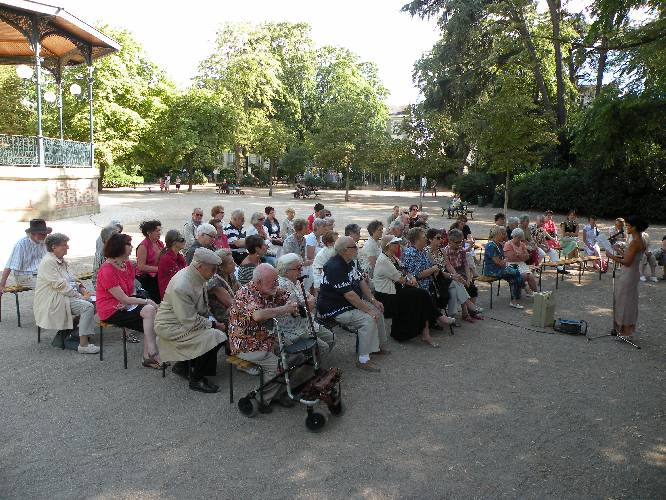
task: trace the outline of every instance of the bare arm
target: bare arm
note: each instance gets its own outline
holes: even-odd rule
[[[615,255],[609,257],[614,261],[628,267],[632,265],[636,257],[642,246],[640,241],[638,239],[634,239],[624,253],[623,256],[619,256]]]
[[[146,264],[147,256],[147,250],[144,245],[139,245],[137,249],[137,267],[139,271],[144,272],[157,272],[158,270],[157,266],[151,266]]]
[[[349,291],[343,295],[346,300],[354,307],[374,317],[377,313],[365,302],[353,291]],[[363,288],[363,284],[361,284],[362,290]]]
[[[2,294],[6,285],[7,280],[11,272],[11,268],[5,268],[2,273],[2,276],[0,280],[0,295]]]
[[[217,298],[217,300],[221,303],[227,308],[231,307],[233,303],[234,299],[229,293],[228,291],[221,287],[216,287],[208,291]]]
[[[262,322],[276,317],[285,315],[290,314],[296,314],[298,311],[298,306],[296,302],[288,302],[287,304],[274,308],[261,309],[255,310],[252,314],[252,319],[257,322]]]
[[[145,305],[153,302],[148,299],[144,299],[136,297],[131,297],[126,295],[124,291],[118,286],[108,289],[111,295],[122,304],[127,305],[137,304],[138,305]]]

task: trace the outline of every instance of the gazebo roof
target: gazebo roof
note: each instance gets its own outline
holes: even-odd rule
[[[41,45],[40,56],[44,58],[45,66],[76,65],[88,62],[119,50],[119,44],[115,41],[62,8],[38,2],[25,0],[7,0],[0,2],[0,64],[32,64],[34,60],[34,49],[30,40],[37,32]]]

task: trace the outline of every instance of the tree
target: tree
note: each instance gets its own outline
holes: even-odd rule
[[[168,106],[153,123],[152,127],[145,132],[141,140],[143,158],[148,168],[161,169],[165,163],[186,170],[188,174],[188,191],[192,191],[192,182],[196,168],[212,168],[218,163],[219,152],[225,150],[232,142],[230,114],[230,104],[211,91],[203,89],[192,89],[171,99]]]
[[[289,146],[293,142],[293,138],[286,126],[280,121],[268,119],[256,129],[256,139],[254,151],[264,157],[268,158],[270,163],[269,180],[269,196],[273,195],[273,179],[276,175],[278,163],[285,154]]]
[[[379,138],[385,134],[388,117],[388,110],[384,102],[386,91],[379,82],[375,66],[359,62],[358,57],[348,50],[331,47],[325,47],[319,50],[316,83],[317,93],[321,105],[319,118],[312,139],[315,158],[319,164],[333,168],[345,170],[346,186],[345,200],[349,202],[349,192],[351,167],[368,164]]]
[[[510,76],[503,78],[497,91],[486,101],[478,105],[469,122],[470,132],[476,137],[477,151],[480,162],[491,172],[505,174],[505,182],[504,211],[508,210],[510,174],[518,169],[537,166],[542,156],[542,149],[556,142],[557,137],[551,130],[552,126],[547,117],[540,114],[539,107],[531,101],[529,89],[522,88],[520,82]]]
[[[3,97],[0,100],[0,133],[12,135],[35,135],[36,131],[36,114],[35,110],[29,103],[34,100],[34,94],[28,86],[32,86],[31,82],[28,84],[18,77],[13,66],[0,66],[0,93]]]

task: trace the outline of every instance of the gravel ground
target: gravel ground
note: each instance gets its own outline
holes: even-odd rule
[[[454,337],[439,332],[439,351],[420,345],[391,343],[392,355],[380,360],[381,374],[361,373],[353,367],[354,340],[345,334],[324,363],[342,368],[345,415],[331,418],[321,434],[311,434],[304,428],[304,408],[277,409],[271,414],[245,419],[228,400],[228,374],[221,360],[217,381],[223,388],[214,396],[192,392],[180,378],[140,368],[141,345],[129,345],[129,370],[122,370],[122,345],[118,330],[108,331],[104,360],[50,347],[53,332],[44,332],[42,344],[37,344],[32,310],[32,291],[21,295],[22,328],[17,328],[12,296],[2,298],[1,352],[0,498],[637,498],[664,498],[666,489],[666,430],[664,309],[666,282],[641,284],[639,325],[641,351],[607,338],[589,342],[582,337],[536,332],[529,329],[531,301],[523,312],[509,309],[506,284],[483,322],[458,328]],[[239,206],[248,214],[270,202],[280,212],[293,205],[299,215],[308,215],[313,202],[294,201],[285,188],[270,200],[263,189],[250,191],[246,197],[217,196],[210,187],[180,194],[137,191],[110,191],[101,196],[102,214],[53,222],[54,229],[72,237],[69,259],[79,271],[89,270],[99,227],[115,217],[123,220],[127,232],[138,235],[138,221],[155,216],[163,221],[163,230],[181,226],[196,205],[207,210],[220,199],[228,212]],[[586,319],[592,336],[606,332],[611,321],[612,277],[587,273],[580,285],[571,277],[556,291],[557,317]],[[331,207],[339,227],[352,221],[364,224],[375,218],[384,219],[394,204],[406,205],[419,198],[417,193],[355,191],[347,204],[341,192],[324,192],[323,203]],[[494,210],[485,208],[477,211],[471,229],[481,236],[486,235]],[[26,224],[6,224],[3,260]],[[425,199],[435,227],[449,222],[438,216],[444,197]],[[234,377],[237,397],[252,387],[254,379],[242,373]],[[488,309],[488,286],[480,284],[480,304]],[[655,242],[666,230],[662,225],[651,229]],[[552,272],[544,280],[544,289],[555,289]]]

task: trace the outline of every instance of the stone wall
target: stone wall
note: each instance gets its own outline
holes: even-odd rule
[[[0,166],[0,221],[27,221],[33,218],[42,218],[50,221],[83,215],[99,213],[99,204],[97,186],[99,171],[95,168],[33,167]]]

